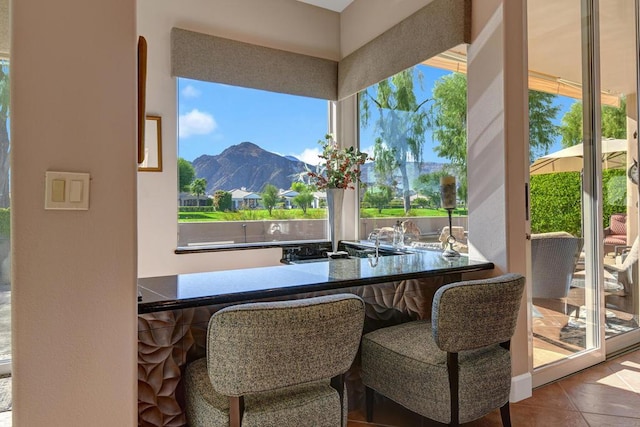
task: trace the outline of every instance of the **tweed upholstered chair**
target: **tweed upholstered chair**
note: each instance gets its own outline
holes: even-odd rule
[[[228,307],[214,313],[208,325],[207,356],[191,363],[186,369],[185,380],[187,421],[191,427],[208,426],[244,426],[279,427],[308,425],[334,427],[346,425],[347,406],[343,375],[350,367],[358,350],[364,322],[364,302],[357,296],[349,293],[296,300],[245,304]]]
[[[502,276],[484,280],[464,281],[443,286],[434,295],[431,321],[419,320],[377,330],[362,336],[362,378],[366,388],[367,421],[372,422],[374,391],[386,396],[410,410],[430,419],[454,426],[480,418],[497,408],[501,409],[503,426],[510,426],[509,399],[511,377],[510,341],[514,332],[526,278],[516,274],[507,274]]]

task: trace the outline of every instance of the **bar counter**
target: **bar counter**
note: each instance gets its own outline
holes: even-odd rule
[[[146,278],[139,279],[138,286],[142,299],[138,304],[138,426],[186,426],[181,376],[186,364],[206,355],[206,331],[211,315],[225,306],[243,302],[307,298],[326,294],[346,292],[358,295],[365,301],[365,320],[363,334],[382,327],[419,319],[430,318],[433,296],[439,287],[462,279],[462,274],[494,269],[493,263],[471,260],[465,256],[446,260],[439,251],[411,249],[411,253],[373,258],[359,258],[294,261],[290,265]],[[363,405],[364,389],[360,380],[359,361],[358,357],[346,375],[349,406],[352,410]]]
[[[464,273],[493,269],[494,265],[490,262],[472,260],[465,256],[449,259],[442,256],[440,251],[409,248],[408,253],[372,258],[325,259],[295,262],[291,264],[278,266],[154,277],[138,279],[138,287],[141,298],[138,304],[138,314],[208,305],[236,303],[260,299],[289,296],[301,293],[333,290],[386,282]]]

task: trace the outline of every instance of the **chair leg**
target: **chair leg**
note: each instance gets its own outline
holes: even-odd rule
[[[242,418],[244,410],[244,396],[235,397],[229,396],[229,409],[230,427],[240,427],[242,422]]]
[[[459,375],[458,354],[449,352],[447,354],[447,364],[450,392],[450,426],[459,426]]]
[[[510,415],[510,411],[509,402],[507,401],[500,409],[503,427],[511,427]]]
[[[374,395],[375,391],[371,388],[365,386],[365,406],[366,418],[367,422],[372,422],[373,420],[373,413]]]

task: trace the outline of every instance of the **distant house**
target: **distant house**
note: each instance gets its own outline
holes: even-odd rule
[[[201,196],[199,198],[192,194],[188,192],[179,192],[178,206],[205,206],[209,205],[206,201],[212,197],[208,195]]]
[[[300,194],[295,191],[291,190],[287,190],[279,189],[279,197],[284,198],[284,206],[287,210],[295,207],[294,198]],[[326,193],[321,191],[312,192],[314,199],[311,204],[310,208],[319,208],[323,207],[326,203]]]
[[[280,189],[278,194],[280,198],[284,198],[284,208],[286,209],[290,209],[294,207],[293,198],[294,198],[299,195],[299,193],[295,191],[290,189],[288,190]]]
[[[314,199],[312,203],[312,208],[320,208],[326,206],[326,192],[318,191],[312,193],[314,197]]]
[[[235,189],[230,191],[232,199],[232,210],[247,209],[254,209],[260,206],[261,195],[253,192],[247,191],[245,187],[239,189]]]

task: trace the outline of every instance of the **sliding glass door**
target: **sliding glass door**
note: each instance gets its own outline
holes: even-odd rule
[[[638,170],[636,161],[638,157],[637,122],[637,62],[638,58],[637,27],[638,11],[633,1],[600,1],[599,9],[601,42],[600,49],[601,87],[613,93],[620,93],[618,105],[602,105],[602,134],[604,138],[602,153],[603,176],[601,192],[603,196],[603,283],[602,294],[604,306],[603,319],[607,355],[640,341],[638,323]]]
[[[532,314],[534,385],[540,385],[603,360],[606,355],[638,342],[638,264],[637,260],[638,210],[636,115],[637,50],[635,17],[637,13],[634,2],[585,0],[580,2],[543,0],[529,3],[529,70],[556,82],[554,104],[559,107],[554,147],[546,153],[533,153],[530,171],[532,296]],[[531,123],[535,123],[536,116],[530,100]],[[531,140],[537,136],[532,126]]]
[[[9,166],[10,141],[9,126],[9,61],[8,56],[4,56],[0,48],[0,376],[11,371],[11,305],[10,244],[10,202],[9,179],[10,175]]]

